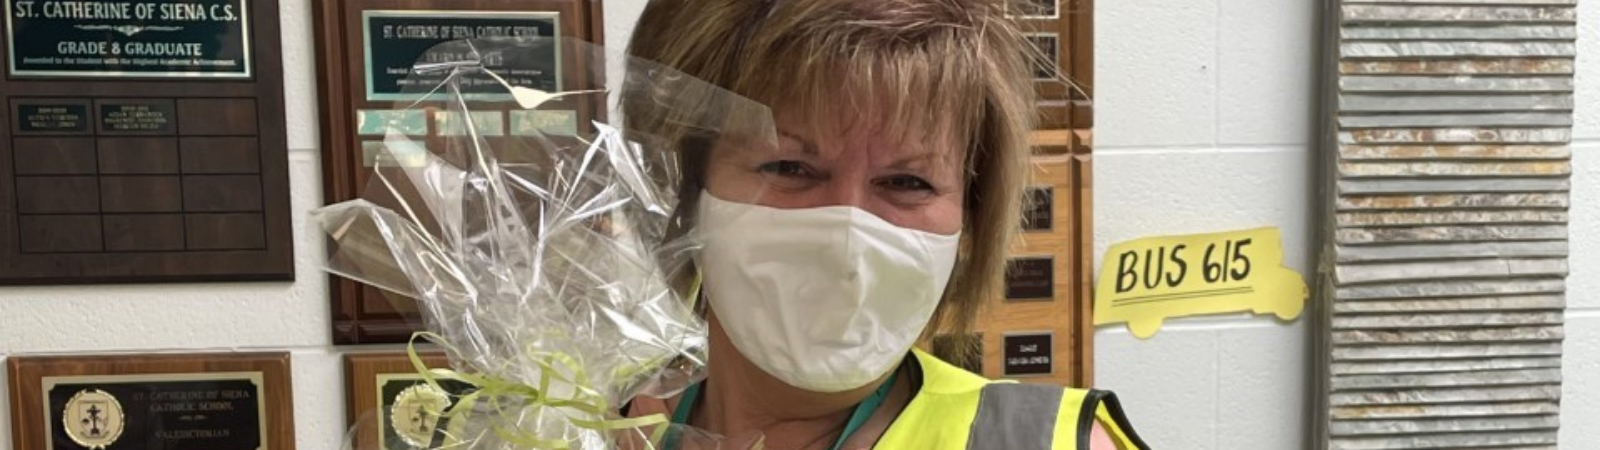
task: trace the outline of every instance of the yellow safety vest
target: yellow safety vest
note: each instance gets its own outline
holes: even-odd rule
[[[1149,450],[1126,420],[1114,395],[1106,391],[1073,389],[1054,386],[989,380],[956,367],[918,349],[913,349],[922,379],[919,390],[873,448],[888,450],[978,450],[995,449],[1018,450],[1087,450],[1092,426],[1097,419],[1120,450]]]

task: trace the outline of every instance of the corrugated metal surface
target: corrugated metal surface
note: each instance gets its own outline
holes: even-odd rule
[[[1557,440],[1568,243],[1570,157],[1577,0],[1332,0],[1328,46],[1330,103],[1325,229],[1327,248],[1323,273],[1323,394],[1318,402],[1322,449],[1551,448]]]

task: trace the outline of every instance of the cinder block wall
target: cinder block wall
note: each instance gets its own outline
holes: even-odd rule
[[[1578,0],[1578,56],[1575,80],[1576,91],[1572,151],[1572,178],[1568,293],[1563,362],[1563,392],[1559,441],[1561,449],[1587,449],[1600,443],[1600,416],[1600,0]]]
[[[1100,0],[1095,5],[1096,72],[1095,237],[1097,262],[1112,243],[1144,236],[1274,226],[1282,228],[1286,265],[1305,275],[1314,270],[1313,233],[1316,90],[1319,1],[1233,0]],[[1141,341],[1119,326],[1101,329],[1096,336],[1096,383],[1118,393],[1141,434],[1154,448],[1198,450],[1280,450],[1306,448],[1309,322],[1282,323],[1272,317],[1240,314],[1169,321],[1153,339]]]

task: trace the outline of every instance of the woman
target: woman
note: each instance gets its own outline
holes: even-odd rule
[[[771,449],[1144,449],[1109,394],[1038,385],[992,383],[913,348],[913,343],[933,332],[967,332],[984,296],[995,289],[1018,213],[1030,149],[1026,141],[1034,112],[1026,42],[997,0],[654,0],[645,9],[629,46],[632,56],[659,62],[772,107],[779,137],[777,150],[731,149],[722,141],[706,160],[687,164],[695,174],[684,188],[685,208],[696,212],[706,246],[698,258],[711,329],[709,379],[671,400],[636,399],[629,414],[665,414],[682,423],[746,443],[758,435]]]

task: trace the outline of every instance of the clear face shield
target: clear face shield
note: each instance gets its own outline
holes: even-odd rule
[[[693,259],[721,223],[697,223],[696,204],[712,161],[738,160],[727,153],[770,152],[778,146],[769,108],[664,66],[573,39],[499,38],[445,42],[424,53],[402,85],[410,101],[388,112],[384,139],[361,149],[372,164],[362,198],[321,208],[314,215],[330,242],[329,272],[380,288],[419,310],[430,340],[447,352],[451,370],[424,372],[429,387],[450,392],[437,401],[419,403],[419,419],[434,424],[416,448],[658,448],[666,442],[700,442],[680,448],[714,448],[716,437],[665,424],[666,416],[624,417],[617,411],[636,396],[670,397],[704,377],[708,331],[695,303],[700,284]],[[727,202],[755,203],[767,187],[757,175],[723,194]]]

